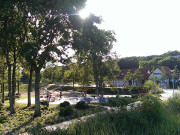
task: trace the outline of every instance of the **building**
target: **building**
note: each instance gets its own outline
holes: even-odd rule
[[[124,80],[124,78],[128,71],[130,71],[131,75],[132,73],[133,75],[138,68],[133,68],[135,69],[121,69],[121,70],[120,74],[116,77],[117,78],[113,80],[112,84],[115,85],[119,86],[123,86],[127,85],[127,86],[131,85],[135,83],[134,80],[128,81]],[[151,72],[150,68],[139,68],[139,70],[143,77],[141,81],[138,82],[138,84],[136,83],[138,85],[140,85],[144,83],[145,81],[146,80],[147,80]]]
[[[159,85],[164,88],[169,88],[170,81],[172,80],[172,73],[170,68],[165,66],[157,66],[153,71],[152,73],[151,71],[150,77],[149,75],[148,79],[152,79],[155,78]]]
[[[159,85],[164,88],[168,88],[169,87],[169,83],[172,79],[172,75],[171,71],[169,67],[162,66],[158,66],[152,70],[149,68],[139,68],[140,69],[139,70],[142,75],[142,79],[140,81],[136,82],[133,79],[129,81],[124,80],[124,78],[126,75],[128,71],[132,74],[136,73],[135,72],[138,68],[131,69],[121,69],[121,70],[120,74],[116,77],[117,78],[113,80],[112,84],[118,86],[122,87],[123,86],[128,85],[126,86],[133,85],[140,85],[144,84],[145,81],[148,80],[155,78]]]

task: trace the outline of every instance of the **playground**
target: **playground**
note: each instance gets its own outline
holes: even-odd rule
[[[59,104],[65,101],[67,101],[71,104],[75,104],[80,101],[84,101],[88,103],[95,103],[104,102],[108,102],[108,98],[112,97],[116,97],[116,95],[104,95],[102,96],[104,97],[95,95],[87,94],[83,93],[85,92],[79,92],[71,90],[65,91],[48,90],[45,88],[41,88],[40,93],[40,101],[49,101],[49,104]],[[17,103],[27,103],[28,100],[26,99],[22,99],[24,100],[18,100]],[[35,104],[35,98],[31,98],[31,103],[34,104]],[[129,95],[120,95],[120,97],[132,97]],[[61,93],[61,98],[60,96]]]

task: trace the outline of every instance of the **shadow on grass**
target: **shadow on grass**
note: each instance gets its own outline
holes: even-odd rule
[[[34,116],[30,116],[30,119],[29,120],[24,122],[24,123],[17,127],[14,127],[10,132],[6,133],[6,135],[10,135],[14,133],[16,133],[16,131],[18,131],[23,127],[28,126],[26,125],[31,125],[31,124],[34,120]],[[25,106],[20,108],[19,108],[17,112],[15,113],[18,113],[22,111],[23,110],[29,109],[26,111],[30,111],[34,110],[35,106],[29,106],[31,107]],[[13,115],[11,114],[10,114],[8,115]],[[23,115],[23,114],[22,113],[22,115]]]
[[[17,131],[18,131],[23,127],[29,125],[30,125],[30,124],[34,119],[34,117],[32,117],[32,118],[25,122],[21,125],[19,127],[15,128],[10,132],[6,133],[6,135],[11,135]]]

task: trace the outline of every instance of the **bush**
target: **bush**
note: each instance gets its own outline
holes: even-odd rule
[[[5,123],[7,118],[9,117],[2,115],[0,117],[0,123]]]
[[[146,91],[143,86],[136,86],[132,85],[134,86],[129,86],[129,91],[131,94],[135,94],[146,93]]]
[[[180,96],[179,98],[180,95],[175,95],[175,97],[169,99],[167,102],[166,108],[171,112],[172,111],[176,113],[180,113]]]
[[[131,97],[134,98],[138,98],[138,94],[132,94]]]
[[[85,109],[89,108],[89,105],[84,101],[79,101],[75,106],[75,108],[80,109]]]
[[[110,93],[115,94],[119,94],[119,89],[117,88],[112,88],[114,87],[110,88]]]
[[[64,108],[71,105],[70,104],[68,101],[64,101],[63,103],[60,103],[60,107]]]
[[[142,102],[143,102],[139,108],[138,108],[142,113],[142,114],[146,116],[148,120],[154,122],[152,123],[157,122],[157,123],[160,122],[162,120],[164,113],[164,108],[162,102],[159,100],[160,99],[152,95],[146,95],[142,98]]]
[[[59,115],[62,116],[66,117],[67,116],[71,116],[73,113],[74,112],[72,107],[71,106],[67,106],[64,108],[60,108],[60,110]]]
[[[41,101],[41,105],[43,105],[49,107],[49,101]]]
[[[117,96],[116,98],[109,98],[108,101],[109,105],[113,107],[116,107],[125,106],[134,101],[130,98],[126,97],[121,97]]]

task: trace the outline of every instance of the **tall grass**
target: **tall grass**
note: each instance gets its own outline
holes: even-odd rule
[[[160,102],[158,98],[151,96],[145,96],[143,99],[143,104],[136,109],[130,110],[131,111],[123,110],[104,114],[100,115],[96,115],[95,117],[89,118],[85,121],[82,121],[78,123],[72,125],[66,130],[61,130],[59,129],[55,131],[51,132],[44,131],[39,134],[46,134],[67,135],[176,135],[180,134],[180,117],[179,113],[177,113],[171,110],[167,110],[165,106]]]

